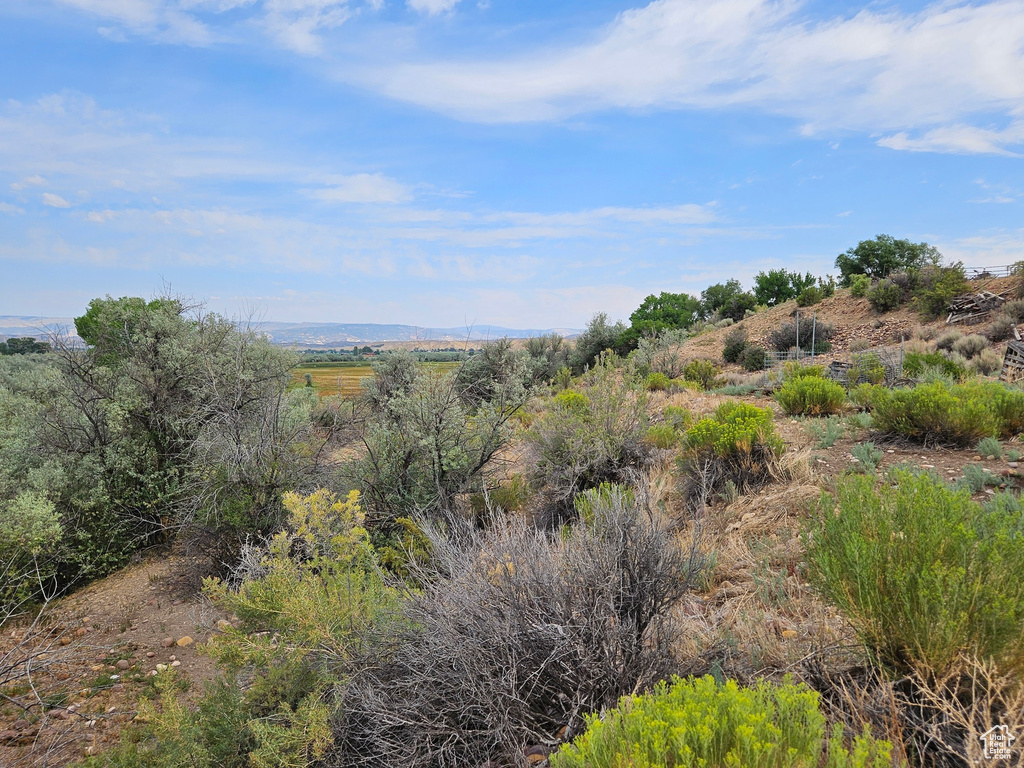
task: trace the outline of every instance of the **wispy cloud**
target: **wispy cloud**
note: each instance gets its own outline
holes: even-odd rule
[[[800,2],[760,0],[659,0],[622,13],[589,42],[482,59],[384,62],[364,76],[367,83],[393,97],[476,122],[513,122],[566,119],[583,113],[611,109],[718,109],[745,106],[796,118],[808,136],[841,129],[880,134],[881,145],[904,150],[970,153],[1005,153],[1024,140],[1019,120],[1000,130],[986,126],[1012,115],[1024,99],[1024,0],[1001,0],[980,4],[937,3],[917,13],[864,10],[851,17],[812,19],[802,15]]]
[[[71,203],[61,196],[57,194],[47,192],[42,194],[42,201],[44,205],[56,208],[71,208]]]

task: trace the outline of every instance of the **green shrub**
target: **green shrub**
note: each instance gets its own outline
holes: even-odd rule
[[[159,672],[155,681],[160,707],[143,700],[137,722],[142,726],[115,748],[85,765],[168,768],[186,765],[201,768],[263,768],[319,764],[332,746],[331,704],[339,677],[340,661],[350,658],[360,639],[371,634],[370,628],[391,617],[398,604],[397,591],[384,585],[366,532],[357,491],[341,501],[322,489],[310,495],[286,494],[283,503],[289,514],[285,529],[263,546],[246,552],[236,587],[216,580],[206,580],[203,591],[225,611],[238,615],[241,626],[217,632],[203,650],[217,661],[224,674],[210,683],[194,708],[176,694],[172,670]]]
[[[746,330],[741,327],[734,328],[726,335],[723,347],[723,359],[725,362],[734,363],[738,362],[743,352],[747,347],[747,335]]]
[[[825,291],[816,286],[811,286],[803,289],[797,297],[797,302],[798,306],[803,307],[811,306],[818,303],[826,298]]]
[[[846,390],[840,385],[827,379],[809,376],[787,380],[775,394],[776,399],[788,415],[806,415],[815,416],[839,413],[844,407],[846,400]]]
[[[648,444],[660,449],[670,449],[679,444],[681,435],[671,425],[665,424],[657,424],[648,427],[645,439]]]
[[[980,455],[994,459],[999,459],[1002,455],[1002,445],[1000,441],[992,437],[986,437],[979,442],[976,449]]]
[[[819,379],[824,377],[824,366],[804,364],[794,361],[783,363],[783,377],[786,381],[790,380],[804,378],[817,378]]]
[[[871,408],[876,427],[881,431],[898,434],[923,443],[955,444],[963,446],[976,444],[983,437],[1003,435],[1007,428],[999,415],[1000,405],[992,401],[998,393],[968,385],[948,385],[941,382],[935,382],[908,389],[889,390],[876,387],[871,393]],[[1010,413],[1016,412],[1008,401],[1004,408]]]
[[[688,429],[692,422],[692,415],[690,411],[682,406],[670,406],[663,407],[662,415],[666,423],[672,426],[675,430],[680,431]]]
[[[851,356],[851,363],[846,373],[848,385],[854,385],[861,382],[865,382],[878,385],[885,382],[887,375],[887,369],[876,354],[872,353],[864,353]]]
[[[43,495],[32,491],[24,491],[9,501],[0,500],[0,617],[5,617],[19,608],[24,601],[35,595],[53,572],[53,561],[62,539],[62,525],[54,504]]]
[[[912,670],[940,677],[965,654],[994,662],[1007,674],[1019,674],[1024,668],[1024,519],[1019,512],[982,507],[971,501],[969,491],[952,489],[934,474],[897,468],[884,483],[870,477],[848,476],[839,480],[835,497],[823,495],[824,514],[809,525],[806,536],[808,576],[817,589],[847,616],[876,660],[902,674]]]
[[[920,272],[915,297],[918,307],[924,316],[929,319],[944,316],[952,300],[967,291],[969,287],[964,272],[963,265],[958,263],[947,267],[925,267]]]
[[[931,369],[938,370],[945,376],[957,381],[961,381],[966,377],[967,373],[964,367],[939,352],[922,353],[912,352],[904,355],[903,370],[904,375],[910,378],[921,378]]]
[[[780,459],[784,452],[784,443],[775,432],[772,410],[736,401],[727,401],[719,406],[713,417],[702,419],[687,431],[684,444],[685,449],[679,461],[683,476],[684,496],[694,511],[700,512],[710,499],[721,493],[729,482],[742,491],[763,486],[780,474]]]
[[[565,745],[550,757],[551,768],[670,768],[677,766],[795,768],[827,765],[831,767],[892,768],[890,743],[873,740],[867,732],[855,740],[852,754],[844,750],[841,726],[826,740],[826,720],[819,708],[818,694],[803,685],[787,681],[780,686],[764,680],[747,689],[732,680],[720,685],[710,676],[659,682],[650,693],[622,698],[618,707],[601,716],[587,716],[587,730],[573,742]]]
[[[882,451],[876,448],[873,442],[869,441],[856,445],[851,451],[852,457],[858,461],[853,468],[855,472],[873,473],[876,469],[883,456]]]
[[[682,376],[684,380],[698,383],[704,391],[713,389],[720,384],[718,377],[719,369],[709,360],[693,360],[686,364],[683,369]]]
[[[852,276],[850,283],[850,291],[852,297],[861,298],[865,297],[871,285],[871,280],[866,274],[857,274]]]
[[[767,352],[760,346],[751,344],[745,347],[740,356],[739,361],[743,368],[750,372],[761,371],[766,367],[767,361]]]
[[[651,372],[646,378],[644,384],[645,388],[649,391],[665,391],[671,386],[671,380],[666,374],[659,372]]]
[[[866,294],[868,300],[872,307],[878,312],[882,313],[894,310],[899,307],[903,300],[903,292],[901,288],[889,278],[881,281],[868,290]]]

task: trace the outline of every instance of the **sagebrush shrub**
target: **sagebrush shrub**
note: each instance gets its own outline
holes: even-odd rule
[[[986,437],[979,442],[976,449],[981,456],[997,459],[1001,458],[1003,451],[1001,441],[991,437]]]
[[[874,658],[901,674],[912,670],[939,677],[966,654],[994,662],[1006,673],[1019,673],[1024,667],[1024,526],[1019,510],[983,509],[971,500],[969,490],[955,490],[931,473],[896,468],[883,483],[871,477],[848,476],[838,481],[835,497],[823,495],[823,515],[808,525],[806,536],[808,576],[817,589],[847,616]]]
[[[678,598],[703,577],[704,558],[688,547],[628,489],[618,486],[605,486],[588,491],[580,502],[579,521],[553,537],[517,517],[485,531],[465,530],[457,536],[432,530],[432,567],[420,580],[424,587],[409,598],[402,622],[355,671],[346,687],[335,732],[341,764],[444,768],[522,764],[524,745],[546,743],[565,725],[570,735],[583,729],[583,715],[613,705],[622,695],[651,685],[670,669],[676,636],[669,624],[669,611]]]
[[[993,342],[1003,341],[1014,337],[1014,329],[1015,323],[1013,319],[1004,313],[1000,313],[991,323],[985,333],[988,339]]]
[[[553,399],[552,406],[538,417],[526,435],[533,454],[532,480],[543,489],[555,511],[571,511],[572,501],[579,492],[606,482],[621,482],[635,469],[644,466],[649,456],[649,446],[645,440],[648,424],[646,409],[647,395],[625,384],[612,367],[601,366],[590,372],[585,394],[575,390],[566,390]]]
[[[750,688],[741,687],[732,679],[721,685],[710,676],[659,682],[648,694],[627,697],[603,716],[589,715],[585,733],[550,757],[551,768],[668,768],[672,766],[762,766],[775,768],[826,765],[836,768],[892,768],[892,746],[889,742],[872,739],[867,731],[854,741],[852,754],[844,748],[841,726],[834,730],[831,738],[826,738],[826,720],[819,708],[819,695],[801,684],[761,682]]]
[[[971,334],[960,339],[954,342],[952,350],[969,360],[973,358],[989,347],[989,341],[983,336],[979,334]]]
[[[956,342],[963,338],[964,334],[956,330],[950,330],[938,336],[934,342],[937,350],[942,350],[947,352],[951,352]]]
[[[1002,370],[1003,362],[1003,356],[992,349],[985,349],[970,362],[971,369],[980,375],[985,376],[991,375]]]
[[[840,385],[827,379],[811,376],[805,376],[787,380],[775,394],[776,399],[787,415],[803,415],[816,416],[839,413],[844,407],[846,400],[846,390]]]
[[[1024,322],[1024,299],[1019,298],[1014,300],[1009,301],[1004,304],[1002,309],[1002,313],[1011,318],[1013,322],[1019,324]]]
[[[868,441],[855,446],[851,451],[851,455],[858,461],[853,466],[854,471],[858,472],[873,473],[876,469],[883,456],[882,451],[876,448],[873,442]]]
[[[952,300],[967,291],[969,286],[965,277],[964,268],[960,262],[946,267],[926,267],[920,270],[915,295],[917,306],[925,317],[930,319],[945,315]]]

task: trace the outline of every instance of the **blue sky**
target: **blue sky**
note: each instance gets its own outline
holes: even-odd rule
[[[983,3],[881,3],[658,0],[654,3],[497,0],[3,0],[0,9],[0,314],[72,316],[98,295],[154,295],[166,284],[231,316],[255,310],[270,320],[405,323],[434,326],[581,327],[596,310],[624,319],[649,292],[690,291],[734,276],[749,286],[754,273],[777,266],[828,274],[838,253],[881,232],[928,242],[969,265],[1008,264],[1024,256],[1024,0]]]

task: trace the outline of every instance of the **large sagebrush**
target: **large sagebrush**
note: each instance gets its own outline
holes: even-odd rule
[[[561,535],[550,535],[518,519],[484,532],[468,530],[457,536],[430,528],[433,545],[430,572],[419,575],[424,590],[412,596],[397,635],[364,664],[348,685],[342,716],[336,727],[335,765],[401,766],[405,768],[521,764],[524,745],[555,744],[583,728],[585,714],[613,705],[621,695],[653,683],[670,672],[672,639],[667,610],[699,577],[703,561],[696,547],[683,546],[659,519],[625,487],[607,486],[589,493],[578,523]]]

